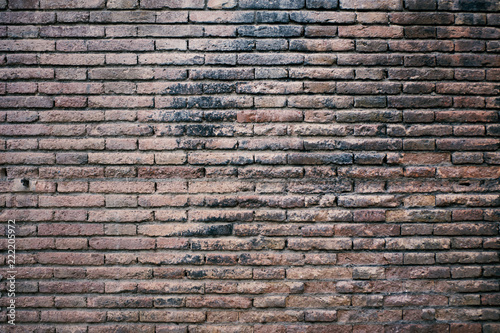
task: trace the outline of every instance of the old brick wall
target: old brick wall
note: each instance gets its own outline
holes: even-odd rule
[[[499,288],[500,146],[500,1],[489,0],[0,0],[0,183],[1,249],[6,250],[7,219],[17,219],[17,327],[6,325],[6,251],[2,252],[1,332],[96,332],[343,333],[447,332],[454,333],[500,332]]]

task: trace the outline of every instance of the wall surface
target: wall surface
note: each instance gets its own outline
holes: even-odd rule
[[[16,327],[8,326],[6,308],[7,251],[1,252],[0,332],[139,333],[143,332],[242,333],[406,333],[500,333],[499,251],[500,191],[500,1],[489,0],[0,0],[0,185],[1,249],[7,249],[7,220],[16,219]]]

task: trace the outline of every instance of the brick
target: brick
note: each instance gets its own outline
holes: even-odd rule
[[[472,65],[473,66],[480,66],[493,67],[497,66],[499,62],[494,58],[489,57],[489,55],[479,56],[474,57],[469,54],[460,53],[455,55],[443,55],[443,57],[439,57],[437,60],[438,65],[448,67],[452,66],[457,67],[464,67]]]
[[[91,96],[88,101],[89,107],[96,108],[121,108],[125,107],[130,108],[134,108],[153,107],[153,98],[149,97],[141,96],[119,96],[121,97],[113,96],[109,96],[95,97]]]
[[[398,26],[391,27],[379,26],[342,26],[338,28],[338,33],[339,37],[357,37],[390,38],[394,38],[403,37],[403,28]]]
[[[316,9],[332,9],[337,8],[338,4],[338,1],[334,1],[316,0],[307,0],[306,3],[306,8],[311,9],[311,8]]]
[[[97,68],[89,71],[89,77],[92,79],[118,80],[122,80],[137,79],[141,80],[153,78],[154,73],[151,68]]]
[[[294,108],[305,109],[336,108],[348,108],[352,107],[353,103],[352,97],[340,97],[342,96],[334,97],[305,96],[295,96],[288,98],[288,106]]]
[[[322,11],[296,11],[290,13],[290,20],[294,22],[305,23],[353,23],[355,20],[355,14],[350,12]]]
[[[104,256],[99,254],[85,253],[61,252],[53,253],[47,252],[38,254],[37,261],[42,264],[48,264],[71,265],[103,265]]]
[[[400,203],[395,196],[339,196],[337,200],[339,206],[344,207],[369,207],[373,206],[380,207],[398,207]]]
[[[485,43],[481,41],[456,41],[455,44],[455,50],[460,52],[475,51],[480,51],[485,50]],[[475,79],[479,81],[480,77],[484,78],[484,72],[482,73],[473,71],[469,72],[467,70],[463,71],[458,71],[456,77],[458,79],[469,79],[473,80]]]
[[[0,43],[0,49],[7,51],[27,52],[40,51],[38,52],[45,51],[55,51],[55,43],[52,41],[33,41],[29,42],[24,40],[5,40]]]
[[[128,210],[107,210],[105,213],[96,211],[89,212],[88,220],[91,222],[119,222],[148,221],[152,219],[152,215],[150,211]]]
[[[416,108],[428,108],[447,107],[451,106],[451,99],[446,97],[396,97],[388,96],[388,107],[403,108],[411,107]]]
[[[194,69],[190,71],[190,77],[194,80],[210,79],[215,80],[229,80],[254,79],[254,71],[250,69]]]
[[[129,23],[133,22],[140,23],[151,23],[155,21],[155,13],[151,11],[100,11],[91,11],[89,20],[92,22],[108,22]]]
[[[124,250],[136,250],[153,249],[155,246],[155,240],[146,238],[119,238],[111,237],[101,238],[93,237],[89,242],[89,246],[94,249],[101,250],[105,249]]]
[[[339,54],[337,61],[337,64],[342,65],[353,65],[376,66],[392,66],[399,65],[403,64],[403,58],[398,55],[382,55],[372,54],[374,55],[356,54],[349,55],[343,54]]]
[[[465,84],[461,83],[446,84],[438,83],[436,86],[436,92],[443,94],[456,94],[479,95],[495,95],[499,92],[498,88],[493,85],[481,83],[469,83]]]
[[[14,9],[37,9],[39,5],[39,1],[37,0],[32,0],[24,1],[14,0],[9,3],[9,8]]]
[[[237,155],[233,153],[190,153],[188,157],[189,163],[195,165],[205,164],[210,165],[229,165],[227,164],[235,165],[239,165],[252,164],[254,160],[252,154],[239,154]]]
[[[402,154],[394,153],[388,153],[387,156],[387,163],[390,164],[416,165],[428,165],[429,163],[436,164],[442,164],[450,162],[450,155],[446,153],[400,153]]]
[[[86,149],[100,150],[104,149],[104,141],[101,139],[41,139],[38,146],[42,149],[53,150],[88,150]]]
[[[410,10],[431,10],[436,9],[437,5],[436,4],[436,0],[426,0],[422,1],[418,0],[405,0],[405,8],[406,8]]]
[[[497,205],[499,198],[494,195],[436,195],[436,206],[462,205],[474,207],[477,206],[479,207],[484,206],[493,206]]]
[[[35,96],[24,97],[18,96],[13,96],[9,97],[0,97],[0,108],[42,108],[40,109],[48,108],[52,108],[54,103],[51,97]]]
[[[351,154],[343,153],[319,154],[314,154],[310,153],[302,154],[296,153],[298,154],[288,154],[287,160],[289,164],[304,164],[308,165],[321,164],[352,164],[353,160]]]
[[[75,196],[68,196],[61,195],[57,196],[39,196],[39,206],[42,207],[100,207],[104,206],[104,199],[101,195]]]
[[[288,43],[289,42],[284,39],[274,40],[268,39],[264,39],[266,40],[260,40],[256,41],[256,48],[257,50],[270,51],[275,50],[273,51],[286,50],[288,47]]]
[[[80,0],[76,0],[71,3],[61,0],[40,0],[40,8],[43,9],[96,9],[104,7],[104,0],[92,0],[88,1]]]
[[[453,76],[453,72],[449,70],[443,69],[429,70],[425,71],[421,69],[390,69],[388,73],[390,79],[394,79],[397,80],[401,78],[406,78],[408,77],[413,80],[434,80],[451,79]]]
[[[432,24],[447,25],[454,23],[454,18],[453,14],[449,13],[425,13],[427,14],[419,13],[405,13],[401,12],[399,13],[391,13],[389,17],[391,22],[402,25],[434,25]],[[413,1],[415,3],[411,5],[419,5],[423,7],[424,3],[420,4]],[[429,8],[430,7],[428,3]]]
[[[154,154],[147,154],[142,153],[138,154],[128,153],[89,153],[89,163],[96,164],[142,164],[154,164]]]
[[[217,108],[221,108],[225,109],[238,107],[239,108],[248,108],[253,106],[253,100],[251,97],[241,96],[234,97],[230,96],[220,97],[211,97],[190,97],[187,99],[164,97],[157,97],[156,100],[158,107],[182,108],[186,107],[191,108],[212,109]]]
[[[29,154],[23,153],[0,153],[0,157],[5,164],[54,164],[54,155],[50,153],[37,153],[33,154],[33,153]]]
[[[397,94],[401,91],[401,87],[398,83],[382,84],[383,83],[378,84],[372,83],[368,84],[362,83],[342,83],[337,83],[337,93],[342,95],[346,94],[350,95],[355,94]]]
[[[233,24],[238,23],[253,23],[253,13],[249,11],[244,11],[240,12],[234,11],[219,11],[213,12],[195,11],[191,11],[189,17],[190,22],[209,23],[229,23]]]
[[[247,84],[238,84],[236,91],[239,93],[256,94],[294,94],[302,92],[302,84],[298,83],[278,84],[274,82],[270,82],[262,83],[258,82],[260,83],[254,84],[245,83]]]
[[[153,40],[149,40],[147,39],[143,40],[139,39],[120,39],[119,41],[115,40],[110,40],[96,41],[92,40],[88,41],[87,46],[89,51],[149,51],[154,49],[154,44]]]
[[[440,10],[461,11],[459,10],[478,11],[483,11],[498,10],[498,4],[493,1],[485,0],[487,1],[481,1],[477,3],[467,2],[461,2],[453,0],[438,0],[438,9]]]
[[[179,1],[179,0],[172,1],[158,0],[146,0],[143,2],[141,2],[141,8],[151,8],[155,9],[162,8],[170,8],[174,9],[187,8],[203,8],[204,5],[204,1],[200,0]]]
[[[107,8],[120,9],[127,9],[136,8],[138,5],[138,1],[136,0],[112,0],[108,2],[107,3]]]
[[[389,49],[394,51],[419,52],[429,52],[434,51],[449,52],[454,50],[454,44],[450,42],[446,41],[435,43],[430,43],[426,41],[394,41],[389,43]]]
[[[290,239],[288,242],[288,247],[293,250],[343,250],[352,248],[351,240],[346,238],[337,238],[337,239],[329,241],[318,242],[318,239],[308,239],[305,241],[294,240]]]
[[[239,111],[237,117],[238,122],[246,123],[249,122],[286,122],[301,121],[303,118],[301,111],[295,111],[291,110],[289,111]]]
[[[250,9],[299,9],[304,8],[305,2],[304,0],[293,0],[289,1],[275,0],[269,2],[261,0],[242,0],[239,4],[240,8]]]
[[[13,69],[2,68],[0,71],[0,78],[3,80],[26,79],[50,79],[54,78],[54,69],[43,69],[25,68],[13,70]]]
[[[207,7],[213,9],[225,9],[232,8],[236,7],[237,3],[237,1],[233,0],[228,0],[230,1],[224,0],[211,0],[207,2]]]
[[[87,322],[92,323],[105,321],[105,314],[101,312],[91,312],[79,310],[64,310],[60,311],[54,310],[48,310],[46,311],[42,311],[40,315],[40,320],[43,322],[75,323],[82,322]]]
[[[262,65],[266,66],[275,65],[295,65],[303,63],[304,59],[303,55],[291,53],[286,55],[280,54],[262,54],[255,53],[251,54],[239,54],[237,58],[237,63],[243,65]]]
[[[324,68],[318,69],[299,69],[291,68],[289,72],[290,77],[296,79],[311,79],[316,80],[339,79],[350,79],[354,78],[354,74],[352,70],[346,69],[322,69]]]
[[[398,0],[385,0],[380,3],[376,4],[370,1],[366,0],[340,0],[340,8],[345,9],[368,9],[391,10],[397,10],[402,9],[402,1]]]
[[[42,24],[51,23],[55,22],[55,13],[46,12],[40,13],[42,12],[19,11],[21,12],[11,12],[7,13],[5,12],[1,13],[0,18],[0,22],[5,23],[16,24],[20,23],[27,24],[31,24],[38,23]]]
[[[154,25],[141,25],[138,30],[138,35],[144,37],[163,37],[167,36],[172,37],[201,37],[203,33],[203,29],[197,26],[193,26],[185,30],[180,31],[170,26]],[[147,43],[147,50],[152,50],[151,46],[152,41]],[[145,54],[144,59],[155,59],[153,55],[148,55],[147,54],[148,58],[147,58]],[[161,58],[159,54],[156,58]],[[145,63],[148,63],[147,60],[145,60]],[[131,40],[132,42],[135,40]]]
[[[142,150],[172,150],[178,147],[178,143],[175,139],[167,138],[149,138],[145,139],[140,139],[139,142],[139,149]]]
[[[193,297],[186,298],[186,307],[191,307],[196,308],[200,307],[217,308],[249,308],[252,303],[251,299],[242,297],[238,297],[210,296],[197,296]]]
[[[58,26],[42,27],[40,30],[40,37],[54,37],[58,38],[65,37],[104,37],[104,28],[100,27],[92,26],[83,26]]]
[[[204,172],[204,168],[180,167],[139,167],[138,174],[140,178],[188,178],[199,178],[203,177]]]
[[[287,269],[287,275],[289,279],[304,279],[306,280],[315,279],[321,276],[324,279],[348,279],[352,277],[351,269],[347,268],[339,267],[334,268],[318,268],[314,269],[298,268],[293,268]]]
[[[348,296],[325,296],[321,297],[309,296],[290,295],[287,299],[287,306],[291,307],[306,308],[312,308],[316,307],[321,308],[326,308],[345,305],[349,304],[350,300]],[[307,318],[306,321],[336,321],[336,314],[334,310],[322,311],[314,311],[306,310],[306,319],[309,314],[309,320]],[[319,320],[311,320],[314,318]]]
[[[438,149],[445,150],[493,150],[498,149],[499,141],[495,139],[472,139],[467,140],[459,139],[440,139],[436,141]]]
[[[44,65],[63,65],[61,66],[70,65],[95,66],[104,64],[104,55],[100,54],[84,54],[86,55],[78,54],[69,54],[41,54],[39,62]]]
[[[109,181],[103,182],[95,181],[90,183],[89,190],[93,193],[150,193],[154,192],[154,183],[148,182],[130,182],[132,181],[125,182]]]
[[[389,222],[393,222],[398,221],[403,222],[407,221],[416,222],[425,222],[429,221],[438,222],[443,222],[451,220],[451,213],[443,210],[436,210],[427,212],[420,210],[410,210],[406,211],[398,210],[388,211],[386,214],[386,220]]]

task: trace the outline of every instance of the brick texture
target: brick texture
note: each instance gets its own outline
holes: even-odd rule
[[[7,250],[7,219],[17,220],[17,326],[7,326],[6,251],[1,254],[0,332],[146,333],[363,333],[429,332],[442,333],[500,333],[500,234],[500,1],[487,0],[0,0],[0,205],[2,250]]]

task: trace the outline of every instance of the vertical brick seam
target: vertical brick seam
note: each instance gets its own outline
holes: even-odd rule
[[[7,326],[5,280],[0,284],[0,332],[237,333],[360,333],[433,332],[464,333],[500,333],[499,260],[500,182],[500,2],[493,0],[0,0],[0,197],[1,235],[5,235],[7,219],[17,220],[17,327]],[[3,236],[0,275],[6,276],[7,239]]]

